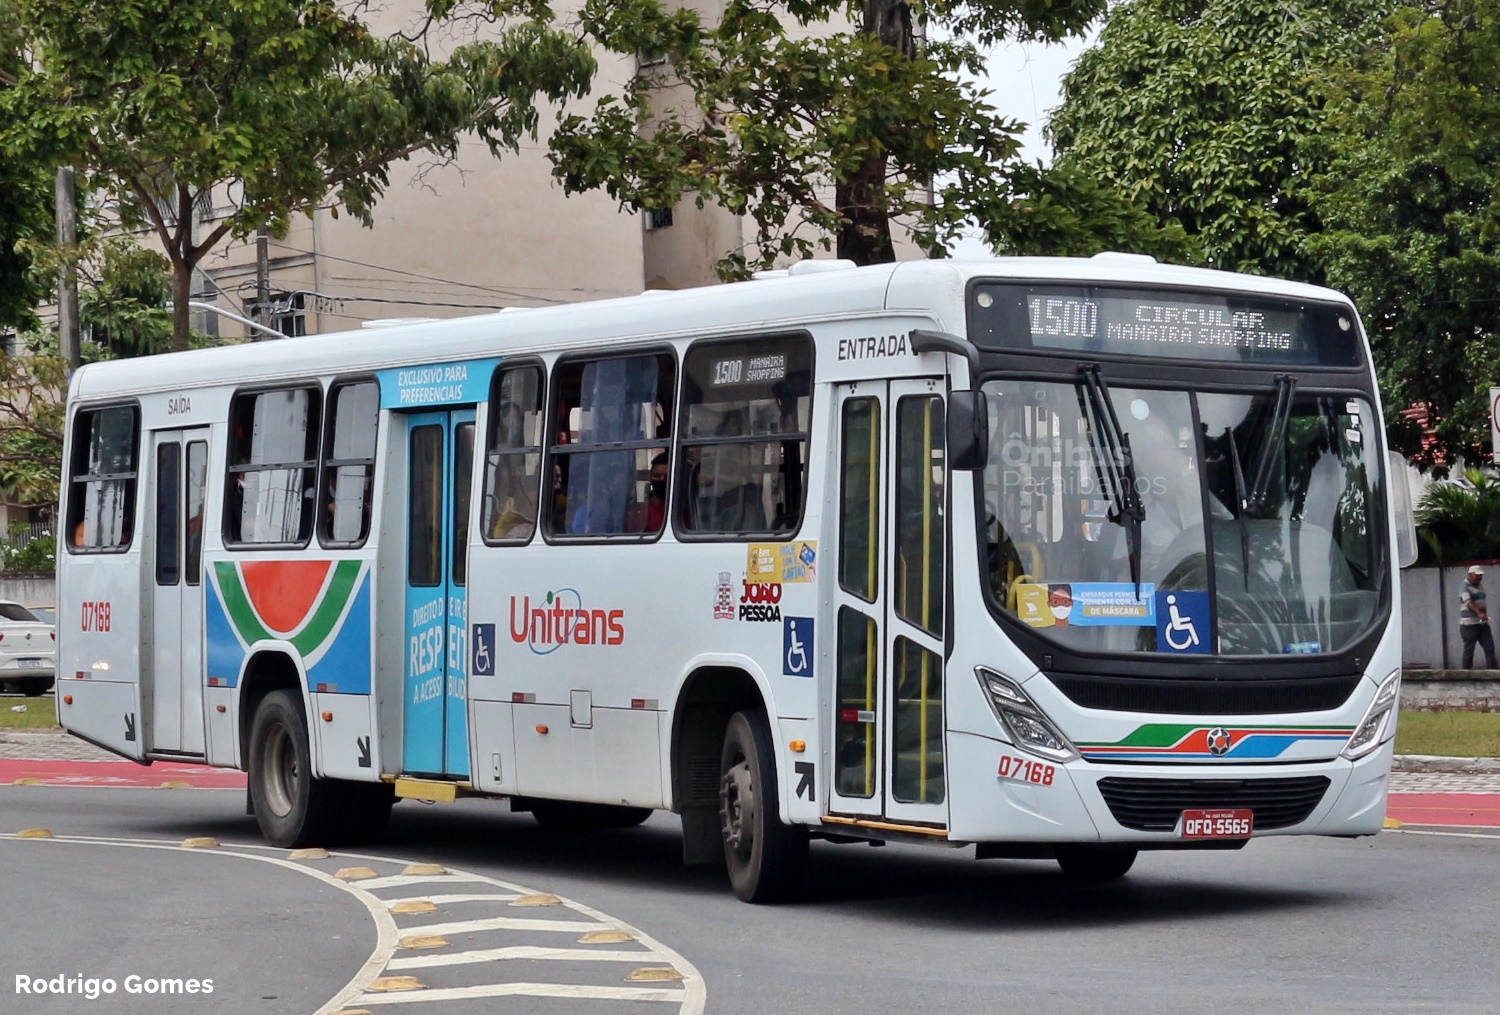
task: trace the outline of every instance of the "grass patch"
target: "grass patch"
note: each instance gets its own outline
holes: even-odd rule
[[[54,699],[49,695],[32,697],[16,694],[0,694],[0,730],[30,729],[59,730],[56,715],[56,707]],[[20,712],[11,711],[18,706],[24,706],[26,711]]]
[[[1500,757],[1500,713],[1474,712],[1425,712],[1403,711],[1399,717],[1396,741],[1396,753],[1456,757]]]

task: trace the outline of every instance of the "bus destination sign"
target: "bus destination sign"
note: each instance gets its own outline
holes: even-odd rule
[[[1206,291],[1201,292],[1088,286],[980,283],[971,291],[970,308],[975,342],[984,348],[1128,355],[1270,365],[1354,366],[1362,361],[1362,348],[1351,310],[1336,304]]]
[[[787,372],[787,358],[784,353],[739,357],[722,358],[714,361],[710,381],[713,386],[773,382],[783,380]]]

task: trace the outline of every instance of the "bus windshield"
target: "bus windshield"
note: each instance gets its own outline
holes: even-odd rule
[[[1270,378],[1264,391],[1231,394],[1108,385],[1084,369],[1076,382],[999,380],[986,382],[992,447],[984,479],[986,572],[996,606],[1048,639],[1080,651],[1271,655],[1336,652],[1356,640],[1376,620],[1385,573],[1377,415],[1364,395],[1298,393],[1291,377]]]

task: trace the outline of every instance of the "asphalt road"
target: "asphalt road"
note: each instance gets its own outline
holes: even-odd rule
[[[624,1011],[693,1012],[698,1004],[715,1014],[1046,1011],[1062,1013],[1177,1012],[1495,1012],[1500,837],[1398,831],[1363,840],[1266,839],[1233,854],[1144,853],[1128,879],[1107,888],[1072,889],[1047,862],[974,861],[971,852],[815,844],[806,901],[785,907],[748,907],[731,897],[720,871],[681,868],[676,822],[660,815],[638,829],[567,839],[551,837],[501,803],[468,801],[453,805],[403,804],[396,809],[372,893],[431,894],[433,884],[398,886],[400,864],[426,861],[475,879],[463,891],[495,892],[494,900],[443,903],[447,946],[429,954],[397,951],[384,973],[415,972],[428,990],[355,997],[347,1008],[429,1015]],[[95,836],[176,843],[191,836],[218,836],[222,855],[0,839],[7,874],[6,925],[0,948],[0,1011],[28,1013],[313,1012],[339,994],[380,943],[369,906],[314,876],[230,855],[257,839],[238,792],[0,787],[0,833],[41,826],[62,837]],[[171,956],[166,975],[214,977],[212,1005],[129,1008],[120,994],[84,1005],[51,998],[18,1007],[10,982],[21,967],[96,974],[134,964],[141,976]],[[587,921],[634,931],[630,945],[607,945],[614,960],[580,961],[574,943]],[[503,930],[481,920],[455,921],[449,911],[468,906],[502,916]],[[518,910],[513,905],[527,893],[556,893],[550,909]],[[676,971],[684,980],[639,983],[626,978],[643,969]],[[322,875],[366,860],[336,855],[316,865]],[[454,951],[491,957],[456,966],[433,965]]]

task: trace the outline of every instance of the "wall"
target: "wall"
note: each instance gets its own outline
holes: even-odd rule
[[[1436,568],[1410,568],[1403,571],[1401,577],[1403,660],[1405,666],[1456,669],[1461,666],[1462,645],[1458,630],[1458,598],[1464,582],[1467,565]],[[1500,579],[1500,565],[1490,570],[1496,577],[1487,577],[1486,583]],[[1479,666],[1484,664],[1483,649],[1476,649]],[[1490,603],[1500,603],[1500,593],[1491,593]]]

